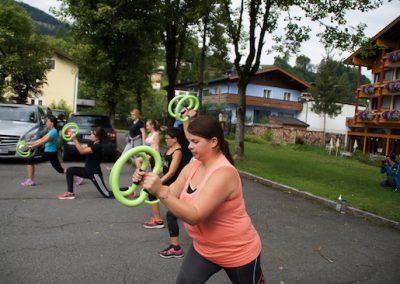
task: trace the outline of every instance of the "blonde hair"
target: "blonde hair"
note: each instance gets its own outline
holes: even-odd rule
[[[133,114],[134,114],[138,117],[142,116],[141,115],[141,113],[139,109],[135,108],[133,109],[132,109],[130,113]]]

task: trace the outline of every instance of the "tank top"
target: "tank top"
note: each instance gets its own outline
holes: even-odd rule
[[[176,151],[181,151],[182,153],[182,149],[180,148],[179,148],[175,150],[170,154],[168,155],[166,152],[164,155],[163,170],[163,174],[165,174],[168,172],[172,161],[173,155]],[[179,175],[181,170],[182,170],[182,165],[183,161],[181,158],[181,161],[176,171],[173,176],[163,183],[165,185],[169,185],[173,183]]]
[[[146,137],[145,141],[145,145],[151,147],[153,143],[155,132],[151,133],[148,137]]]
[[[185,223],[185,227],[189,235],[193,241],[193,245],[197,252],[205,258],[212,262],[224,267],[235,267],[242,266],[251,262],[261,253],[261,241],[259,236],[253,225],[249,215],[247,214],[243,197],[242,185],[239,174],[236,170],[236,178],[238,181],[238,189],[237,193],[232,199],[226,200],[211,214],[208,219],[197,225],[192,225]],[[214,166],[210,169],[197,187],[188,193],[188,188],[192,178],[201,163],[200,161],[196,160],[192,163],[185,186],[180,195],[180,199],[190,204],[193,203],[201,192],[208,178],[218,169],[222,167],[233,167],[224,155],[220,155]]]

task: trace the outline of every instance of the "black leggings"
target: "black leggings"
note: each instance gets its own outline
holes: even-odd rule
[[[235,284],[258,284],[265,283],[264,277],[260,265],[260,255],[248,264],[239,267],[229,268],[225,268],[209,261],[196,252],[192,244],[186,255],[177,277],[176,284],[196,284],[205,283],[211,276],[219,271],[219,270],[224,269],[231,282]]]
[[[58,158],[58,152],[43,152],[42,155],[43,158],[42,161],[50,161],[51,164],[54,169],[59,173],[64,173],[64,170],[60,163],[59,159]],[[34,156],[32,156],[27,159],[28,166],[29,165],[33,165],[40,161],[36,160]]]
[[[73,178],[74,176],[78,176],[82,178],[86,178],[91,180],[96,187],[97,189],[104,197],[109,198],[113,197],[113,193],[109,191],[105,184],[101,173],[94,173],[83,167],[69,167],[68,169],[67,167],[66,177],[68,189],[68,192],[73,192],[73,182],[74,182]]]
[[[166,214],[167,223],[170,237],[178,237],[179,235],[179,227],[178,223],[177,218],[172,212],[168,210]]]

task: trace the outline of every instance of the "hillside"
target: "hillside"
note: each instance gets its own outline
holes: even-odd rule
[[[63,23],[52,16],[41,10],[31,6],[25,3],[19,2],[15,2],[22,7],[33,20],[36,28],[37,33],[43,35],[55,36],[59,35],[64,34],[68,31],[68,26]]]

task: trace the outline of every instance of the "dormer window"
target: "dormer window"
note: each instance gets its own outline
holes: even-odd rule
[[[291,93],[289,92],[285,92],[284,95],[284,100],[290,101],[291,99]]]

